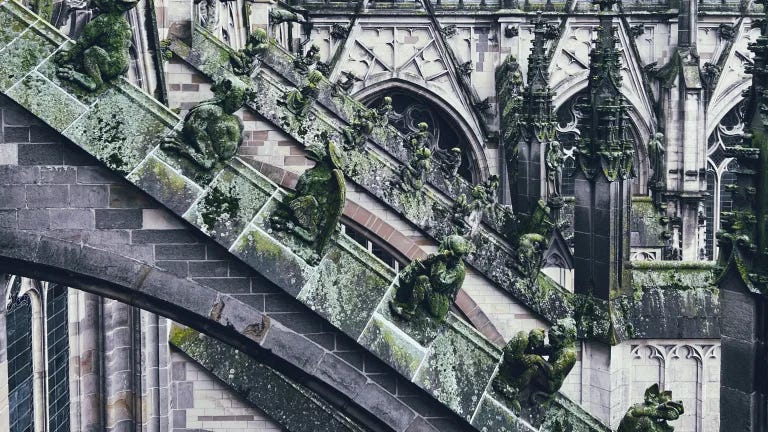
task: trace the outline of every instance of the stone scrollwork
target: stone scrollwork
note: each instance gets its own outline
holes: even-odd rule
[[[465,265],[462,258],[471,251],[471,243],[463,237],[458,235],[450,235],[441,242],[437,253],[433,254],[422,260],[414,260],[399,273],[397,290],[389,305],[392,313],[405,320],[410,320],[418,314],[423,314],[428,318],[438,323],[444,320],[465,278]]]
[[[166,137],[161,145],[162,149],[176,153],[192,162],[202,170],[209,171],[225,163],[235,155],[242,142],[243,123],[234,113],[240,109],[252,95],[251,91],[243,84],[226,79],[212,87],[214,98],[202,102],[191,108],[184,118],[181,130]]]
[[[333,141],[327,140],[324,146],[316,143],[307,147],[308,158],[315,161],[315,166],[305,171],[298,179],[294,195],[283,204],[270,219],[272,228],[279,231],[289,231],[310,245],[307,251],[302,249],[299,254],[309,265],[316,265],[320,261],[330,245],[344,207],[346,198],[346,189],[344,177],[341,169],[342,163],[342,153]]]
[[[669,421],[678,419],[684,412],[682,401],[672,401],[672,391],[660,391],[658,384],[654,384],[645,391],[644,402],[631,406],[620,423],[617,432],[673,432],[675,428],[667,423]]]
[[[534,404],[538,401],[546,401],[559,390],[576,361],[576,325],[572,317],[559,320],[548,332],[549,343],[545,344],[545,333],[543,329],[534,329],[529,332],[519,332],[505,345],[498,373],[493,382],[494,389],[505,397],[513,409],[518,412],[522,409],[522,405]]]
[[[59,78],[74,82],[88,91],[97,91],[105,84],[123,75],[128,71],[130,60],[129,50],[132,34],[130,26],[124,14],[137,5],[138,0],[95,0],[94,5],[102,12],[97,17],[85,25],[82,36],[69,48],[60,52],[56,55],[55,60],[59,67],[57,74]]]

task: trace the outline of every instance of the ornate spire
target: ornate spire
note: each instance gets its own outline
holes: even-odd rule
[[[589,102],[581,109],[587,114],[582,131],[582,138],[578,148],[579,165],[587,178],[595,178],[601,171],[610,182],[629,177],[632,172],[633,156],[634,152],[631,141],[627,140],[627,106],[621,92],[621,59],[620,52],[616,47],[617,39],[612,25],[613,13],[610,11],[616,0],[593,0],[593,3],[600,5],[600,26],[596,29],[598,36],[596,43],[590,54],[590,68],[588,88]]]
[[[743,144],[727,148],[727,153],[738,160],[739,168],[735,171],[737,180],[729,189],[733,198],[733,211],[722,213],[722,231],[718,232],[719,243],[721,247],[721,263],[735,265],[742,279],[750,290],[757,293],[768,294],[768,232],[768,19],[755,20],[754,26],[761,28],[761,36],[748,47],[755,54],[753,66],[748,70],[752,75],[752,85],[749,91],[749,111],[747,115],[749,131],[744,137]],[[766,0],[761,0],[765,7],[768,18],[768,5]]]
[[[552,104],[553,93],[549,87],[548,69],[549,65],[545,45],[547,40],[556,38],[559,32],[559,28],[547,24],[540,11],[538,15],[533,21],[534,27],[534,41],[528,61],[527,86],[524,94],[525,106],[527,110],[525,123],[529,129],[529,134],[534,136],[541,142],[548,142],[555,139],[556,125],[556,120]]]

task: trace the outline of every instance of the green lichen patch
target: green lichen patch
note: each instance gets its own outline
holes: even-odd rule
[[[423,346],[428,346],[436,338],[443,323],[435,320],[428,314],[421,307],[417,308],[416,312],[409,320],[405,320],[393,313],[390,304],[393,299],[398,286],[394,286],[387,295],[385,301],[381,304],[376,312],[389,322],[394,323],[400,330]]]
[[[37,72],[33,72],[6,94],[33,114],[57,130],[61,131],[74,121],[86,108],[81,104],[67,95],[63,90],[54,85]]]
[[[8,45],[4,50],[0,51],[0,90],[4,91],[23,78],[53,52],[56,46],[44,33],[34,28],[28,28],[24,33]]]
[[[464,418],[470,421],[495,370],[499,357],[491,354],[484,347],[479,345],[464,332],[451,325],[445,327],[433,342],[427,358],[417,374],[415,382],[435,396],[440,401]]]
[[[34,17],[27,17],[26,21],[23,16],[19,16],[17,11],[12,11],[10,7],[12,4],[8,2],[0,5],[0,47],[4,47],[6,45],[19,35],[23,30],[34,22]]]
[[[295,432],[344,432],[348,431],[361,432],[365,429],[357,425],[351,420],[317,395],[271,368],[258,362],[253,358],[229,346],[189,329],[181,329],[174,325],[171,330],[171,343],[174,345],[250,403],[257,407],[287,430]]]
[[[536,429],[526,424],[514,415],[512,411],[493,398],[486,394],[484,395],[476,413],[471,423],[477,430],[485,432],[531,432]]]
[[[98,100],[91,110],[82,116],[65,131],[64,135],[104,162],[108,167],[124,175],[134,169],[171,129],[168,119],[160,116],[152,109],[128,93],[115,87],[111,87]]]
[[[244,229],[262,206],[266,204],[269,199],[269,194],[238,172],[226,167],[213,184],[209,186],[204,195],[184,217],[198,227],[204,232],[223,244],[229,246]]]
[[[149,156],[128,178],[129,180],[179,215],[184,214],[202,192],[200,187],[174,171],[168,166],[153,156]]]
[[[207,75],[215,75],[221,73],[224,65],[229,64],[229,58],[228,47],[208,32],[204,31],[200,26],[196,25],[192,37],[192,47],[189,55],[193,60],[200,71]]]
[[[290,294],[296,296],[307,281],[310,268],[299,258],[277,240],[255,226],[250,225],[245,232],[231,248],[233,252],[250,266]]]
[[[302,290],[297,298],[337,327],[355,339],[360,335],[384,296],[391,281],[373,269],[365,262],[366,252],[352,241],[343,239],[339,242],[350,243],[333,245],[320,264],[313,278]]]
[[[421,361],[426,354],[426,350],[392,323],[388,321],[378,314],[374,314],[373,318],[360,337],[358,342],[408,379],[412,379]]]

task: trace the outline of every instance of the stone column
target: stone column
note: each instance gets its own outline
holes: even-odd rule
[[[96,295],[70,289],[70,305],[69,312],[71,325],[70,330],[70,391],[71,431],[91,432],[104,431],[101,380],[102,355],[101,334],[102,299]]]
[[[135,422],[137,411],[135,402],[134,355],[139,347],[135,346],[133,339],[133,312],[131,307],[114,300],[104,299],[104,390],[106,402],[105,430],[112,432],[125,431],[134,431],[136,426]]]
[[[7,344],[6,329],[6,318],[5,318],[7,291],[10,290],[10,284],[7,282],[6,275],[0,273],[0,430],[10,430],[9,419],[8,382]]]

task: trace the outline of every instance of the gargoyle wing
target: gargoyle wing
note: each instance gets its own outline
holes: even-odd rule
[[[318,235],[318,245],[319,249],[324,249],[334,232],[341,216],[346,202],[346,188],[343,173],[338,169],[332,170],[332,180],[329,184],[328,197],[325,219],[325,226],[320,227],[322,231]],[[322,253],[324,251],[320,250],[318,252]]]
[[[317,200],[311,196],[300,196],[289,202],[288,205],[295,219],[301,227],[314,231],[320,221],[321,214]]]

